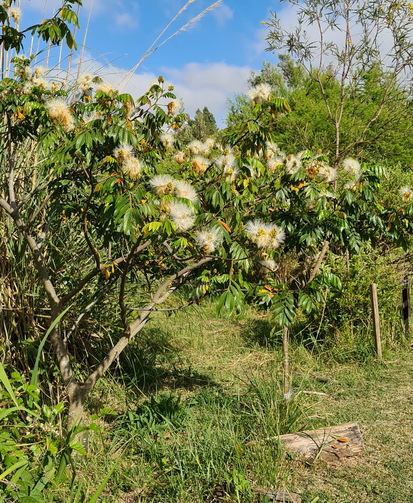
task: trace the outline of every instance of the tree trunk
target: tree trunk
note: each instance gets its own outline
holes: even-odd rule
[[[68,420],[67,429],[69,430],[73,427],[81,425],[84,419],[84,407],[87,397],[91,390],[91,387],[72,381],[66,386],[69,402]]]

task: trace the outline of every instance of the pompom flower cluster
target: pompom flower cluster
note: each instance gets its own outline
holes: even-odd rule
[[[52,120],[61,126],[67,131],[73,130],[74,126],[74,119],[69,106],[63,99],[52,99],[46,103],[46,109],[48,113]]]
[[[256,105],[269,100],[271,96],[272,90],[271,86],[266,83],[261,83],[254,87],[249,90],[247,94],[250,100],[251,105]]]
[[[204,253],[210,254],[210,253],[214,252],[217,247],[222,241],[223,237],[222,233],[219,229],[214,228],[207,230],[200,231],[196,235],[196,239],[198,246],[202,249]]]
[[[142,168],[140,160],[136,158],[133,154],[133,149],[131,145],[126,144],[122,144],[114,150],[113,154],[116,159],[121,165],[122,173],[128,175],[133,181],[139,177]]]
[[[409,187],[405,186],[401,188],[400,188],[399,192],[404,202],[408,202],[413,200],[413,189]]]
[[[167,195],[169,194],[179,198],[187,199],[193,203],[196,203],[198,198],[197,194],[195,190],[189,183],[182,180],[178,180],[169,175],[157,175],[150,180],[150,186],[155,189],[156,193],[159,195]]]
[[[263,222],[260,220],[254,220],[247,222],[245,229],[246,232],[250,238],[259,248],[270,249],[276,249],[284,242],[285,238],[285,233],[278,225]]]

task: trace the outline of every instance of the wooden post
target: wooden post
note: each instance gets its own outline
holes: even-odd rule
[[[375,340],[375,345],[378,358],[381,362],[382,358],[381,335],[380,332],[380,324],[378,304],[377,295],[377,285],[373,283],[371,286],[371,297],[373,316],[373,324]]]
[[[287,326],[283,326],[283,366],[284,388],[284,393],[287,398],[290,392],[290,386],[289,363],[289,331]]]
[[[402,299],[403,303],[402,312],[403,310],[403,318],[406,338],[410,337],[409,319],[411,315],[410,296],[410,280],[408,275],[405,275],[403,279]]]

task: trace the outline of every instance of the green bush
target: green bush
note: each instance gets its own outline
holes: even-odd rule
[[[320,347],[324,350],[331,349],[336,361],[346,361],[350,360],[361,361],[374,356],[374,343],[370,289],[372,283],[376,283],[377,287],[382,341],[384,350],[390,349],[405,342],[405,336],[401,310],[402,306],[402,277],[407,271],[404,267],[402,250],[376,251],[366,245],[359,254],[347,258],[330,254],[327,265],[342,279],[342,290],[332,295],[326,291],[324,303],[320,304],[318,311],[310,316],[303,318],[297,328],[301,333],[300,338],[304,343]]]

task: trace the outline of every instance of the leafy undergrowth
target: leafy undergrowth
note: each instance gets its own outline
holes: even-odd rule
[[[386,359],[393,358],[393,362],[377,364],[368,352],[370,343],[366,335],[364,362],[337,364],[334,352],[319,343],[305,344],[291,341],[291,358],[294,394],[291,400],[284,400],[282,390],[282,360],[280,335],[272,332],[271,320],[249,312],[236,319],[217,317],[213,306],[207,306],[169,317],[162,315],[150,325],[141,339],[121,360],[112,380],[101,381],[89,404],[89,410],[100,417],[101,433],[92,435],[89,457],[77,460],[77,474],[86,494],[91,494],[113,468],[112,474],[100,501],[110,503],[154,502],[161,503],[266,502],[263,490],[290,490],[300,494],[304,503],[408,502],[413,489],[411,479],[413,454],[410,439],[412,425],[413,367],[408,354],[391,355],[385,350]],[[312,468],[284,454],[275,437],[279,434],[347,422],[358,421],[363,433],[366,447],[364,455],[333,466],[319,462]],[[70,501],[70,495],[60,486],[59,495],[51,494],[52,501]],[[304,394],[303,390],[323,392],[326,396]],[[322,375],[329,379],[322,383],[314,377]],[[340,362],[346,349],[341,347]]]

